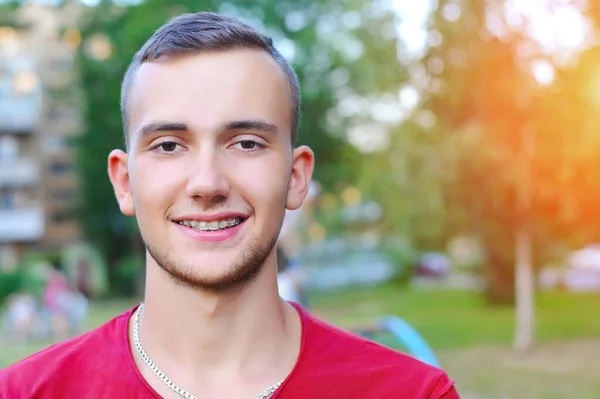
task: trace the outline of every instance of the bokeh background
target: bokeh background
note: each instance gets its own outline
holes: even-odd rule
[[[293,63],[302,85],[301,143],[313,147],[318,165],[310,201],[298,212],[289,214],[281,243],[289,260],[304,275],[303,294],[308,308],[323,319],[352,331],[375,330],[373,338],[411,354],[412,344],[381,327],[381,320],[392,316],[404,321],[422,337],[465,398],[600,398],[600,2],[595,0],[255,0],[0,1],[0,304],[1,308],[0,367],[4,367],[56,341],[101,324],[141,300],[143,285],[143,246],[134,220],[120,215],[106,173],[106,156],[112,148],[124,148],[119,103],[120,82],[129,61],[150,34],[170,17],[185,12],[208,10],[239,17],[271,35],[282,54]],[[51,313],[47,306],[52,290],[63,286],[78,294],[67,300],[68,318]]]

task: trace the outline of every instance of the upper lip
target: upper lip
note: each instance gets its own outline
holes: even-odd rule
[[[171,219],[175,222],[180,222],[185,220],[194,221],[203,221],[208,222],[226,220],[235,218],[239,217],[245,220],[248,216],[242,213],[236,212],[223,212],[215,214],[194,214],[186,215],[178,217]]]

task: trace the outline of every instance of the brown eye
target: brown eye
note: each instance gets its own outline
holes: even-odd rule
[[[265,145],[264,145],[257,141],[252,139],[244,139],[238,141],[233,144],[232,148],[247,153],[258,151],[259,151],[265,148]]]
[[[173,152],[177,149],[177,145],[179,144],[172,142],[164,142],[159,145],[160,149],[165,152]]]
[[[242,149],[249,150],[255,149],[257,147],[257,143],[255,141],[249,140],[243,140],[239,142]]]

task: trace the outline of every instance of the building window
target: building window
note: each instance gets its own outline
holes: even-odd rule
[[[0,136],[0,163],[7,163],[14,162],[18,158],[19,148],[18,142],[16,138],[11,136],[6,135],[4,136]]]
[[[50,218],[53,223],[63,223],[72,221],[74,218],[73,213],[67,210],[60,210],[53,213],[52,213]]]
[[[74,147],[72,142],[73,140],[69,137],[61,137],[51,136],[44,139],[43,143],[44,151],[48,154],[53,155],[58,154],[63,151]]]
[[[52,173],[59,174],[65,173],[71,171],[73,168],[73,164],[69,162],[63,161],[55,161],[51,163],[50,162],[49,169]]]
[[[6,192],[2,191],[4,192],[0,192],[0,209],[13,209],[14,207],[14,194],[13,196],[10,192]]]
[[[57,201],[71,203],[69,202],[74,202],[77,198],[78,194],[77,190],[73,189],[65,189],[63,190],[58,190],[53,192],[52,195],[53,199]]]
[[[18,189],[6,187],[0,187],[0,209],[17,209],[22,208],[35,207],[39,205],[35,189],[29,188],[22,188]]]

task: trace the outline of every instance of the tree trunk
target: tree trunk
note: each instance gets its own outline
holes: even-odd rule
[[[534,331],[534,276],[532,264],[532,248],[531,233],[527,225],[523,225],[516,234],[515,240],[516,278],[515,277],[516,295],[516,313],[515,326],[514,347],[517,351],[524,352],[530,349],[533,343]]]
[[[532,256],[531,208],[531,162],[534,148],[533,133],[524,128],[521,152],[521,179],[519,187],[520,192],[518,205],[519,223],[515,237],[515,277],[516,298],[514,347],[516,351],[524,352],[530,349],[534,341],[535,306],[534,302],[535,294],[535,288]]]

